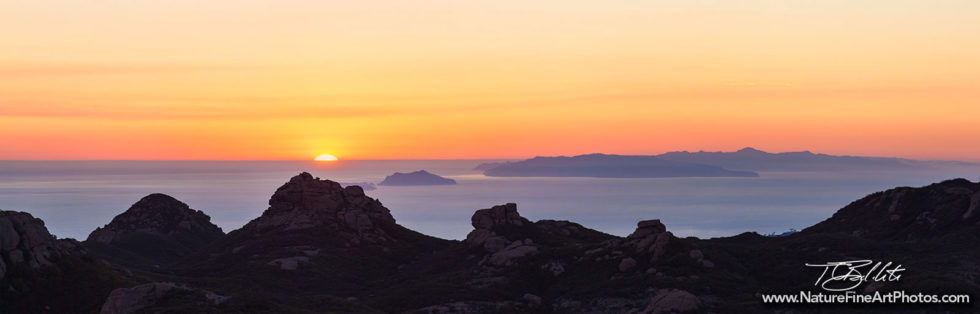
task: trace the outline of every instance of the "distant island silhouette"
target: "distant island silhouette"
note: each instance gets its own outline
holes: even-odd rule
[[[670,152],[655,156],[665,159],[678,161],[710,164],[732,169],[759,171],[809,171],[832,170],[895,170],[921,168],[936,166],[965,166],[974,164],[969,162],[951,161],[918,160],[890,157],[844,156],[815,153],[808,151],[772,153],[748,147],[733,152],[690,152],[684,151]]]
[[[351,186],[357,186],[361,187],[364,191],[372,191],[377,189],[375,184],[370,182],[343,182],[339,183],[344,187]]]
[[[397,172],[387,177],[377,185],[386,186],[412,186],[435,185],[455,185],[456,181],[452,179],[442,177],[424,170],[421,170],[409,173],[405,173]]]
[[[522,161],[504,163],[490,167],[485,165],[484,175],[498,177],[587,177],[610,178],[656,178],[679,177],[758,177],[757,173],[750,171],[735,171],[712,165],[679,161],[666,160],[655,156],[640,156],[592,154],[568,157],[564,156],[552,157],[537,157]]]
[[[773,153],[747,147],[734,152],[678,151],[655,155],[629,155],[593,154],[573,156],[540,157],[514,162],[495,162],[479,164],[472,170],[483,171],[484,175],[500,177],[606,177],[629,178],[652,177],[734,177],[759,176],[755,171],[812,171],[841,170],[904,170],[942,166],[971,166],[977,163],[953,161],[919,160],[889,157],[843,156],[815,153],[808,151]]]

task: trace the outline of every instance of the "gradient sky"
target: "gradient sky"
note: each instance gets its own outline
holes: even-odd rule
[[[310,159],[325,152],[346,159],[456,158],[508,158],[593,152],[647,154],[676,150],[733,150],[747,146],[773,151],[808,150],[827,153],[980,161],[980,1],[796,1],[756,0],[730,1],[526,1],[258,1],[236,0],[190,1],[0,1],[0,159]]]

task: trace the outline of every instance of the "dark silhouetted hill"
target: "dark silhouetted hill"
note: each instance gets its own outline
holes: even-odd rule
[[[173,263],[223,236],[224,232],[210,221],[210,217],[198,210],[191,209],[188,205],[165,194],[150,194],[132,205],[129,209],[113,218],[110,223],[92,232],[84,243],[87,248],[100,254],[110,261],[129,266],[156,267]]]

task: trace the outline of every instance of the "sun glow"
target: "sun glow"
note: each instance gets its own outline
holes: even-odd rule
[[[678,150],[733,151],[748,146],[776,152],[809,150],[838,155],[898,156],[921,159],[963,159],[980,162],[980,145],[972,145],[980,135],[975,123],[980,113],[980,41],[970,36],[980,29],[980,1],[944,1],[942,6],[914,0],[872,1],[749,0],[741,1],[502,1],[301,1],[285,7],[272,0],[152,1],[12,1],[0,1],[0,160],[40,159],[101,160],[305,160],[331,150],[346,160],[523,158],[593,153],[654,154]]]
[[[318,156],[313,160],[318,161],[336,161],[339,159],[338,158],[332,155],[328,154],[323,154]]]

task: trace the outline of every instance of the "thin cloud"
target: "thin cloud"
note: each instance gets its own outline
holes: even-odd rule
[[[289,100],[262,97],[250,98],[225,98],[222,102],[213,99],[195,104],[191,102],[169,103],[140,102],[136,104],[109,104],[105,102],[72,100],[66,101],[16,100],[0,100],[0,117],[63,118],[124,119],[279,119],[332,118],[368,118],[401,115],[422,115],[479,111],[519,106],[512,104],[497,105],[483,104],[460,105],[450,104],[376,105],[347,105],[340,103],[325,102],[317,104],[290,104]]]
[[[644,100],[667,99],[709,99],[713,98],[720,99],[762,98],[781,97],[791,98],[812,97],[833,97],[865,95],[870,96],[923,95],[928,96],[945,93],[973,91],[977,88],[970,86],[882,86],[860,87],[802,87],[792,84],[748,85],[750,84],[730,85],[723,88],[706,89],[686,89],[630,93],[585,95],[565,98],[567,100],[585,100],[592,101],[615,100]]]
[[[346,118],[367,117],[394,114],[391,109],[332,105],[277,106],[272,104],[262,106],[206,105],[111,105],[95,103],[31,101],[0,101],[0,116],[44,118],[89,118],[112,119],[256,119],[310,117],[335,118]]]
[[[79,75],[96,75],[119,74],[148,73],[174,73],[199,72],[240,71],[261,69],[264,67],[256,66],[233,66],[189,65],[143,64],[113,65],[53,64],[47,64],[43,65],[0,66],[0,77],[15,77],[52,76]]]

